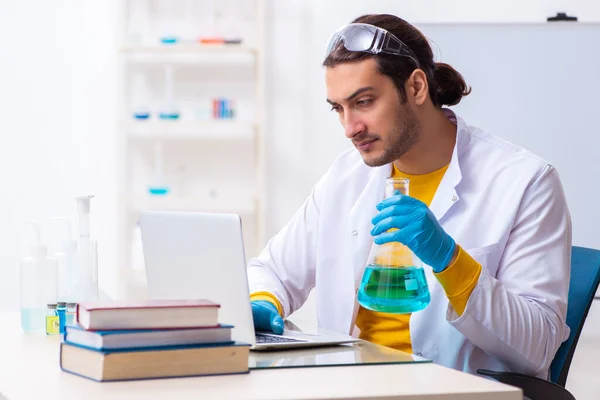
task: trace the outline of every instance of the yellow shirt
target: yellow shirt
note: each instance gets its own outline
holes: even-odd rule
[[[360,307],[355,324],[361,330],[359,338],[407,352],[412,353],[409,324],[411,314],[392,314],[371,311]],[[454,262],[443,271],[434,275],[442,285],[451,304],[459,316],[463,313],[470,295],[478,280],[481,270],[481,266],[458,246],[458,253]],[[402,173],[394,167],[393,176],[410,178],[409,195],[418,199],[429,206],[448,167],[446,166],[429,174],[419,175],[411,175]],[[282,316],[283,311],[280,301],[269,292],[257,292],[251,294],[251,300],[268,300],[274,304]]]

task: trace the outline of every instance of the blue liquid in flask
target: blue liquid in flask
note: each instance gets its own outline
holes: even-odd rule
[[[358,302],[365,308],[373,311],[389,313],[412,313],[423,309],[430,303],[430,295],[424,271],[422,267],[409,266],[405,267],[385,266],[373,264],[368,264],[364,273],[358,293]]]

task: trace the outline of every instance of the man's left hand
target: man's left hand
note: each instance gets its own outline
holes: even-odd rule
[[[447,268],[453,258],[456,246],[455,241],[444,231],[431,211],[423,202],[406,195],[397,194],[384,200],[377,205],[379,212],[372,220],[374,226],[370,234],[375,237],[374,242],[379,245],[390,242],[400,242],[408,247],[426,264],[431,266],[436,273],[442,271]],[[388,231],[394,228],[398,230]]]

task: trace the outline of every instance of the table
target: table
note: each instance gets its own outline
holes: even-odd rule
[[[38,398],[48,400],[145,399],[360,399],[368,398],[383,399],[435,399],[522,400],[520,389],[430,363],[408,364],[341,366],[306,368],[272,368],[253,370],[249,374],[104,383],[99,383],[63,372],[59,367],[59,345],[61,338],[57,336],[50,337],[38,334],[25,334],[20,332],[19,314],[0,314],[3,329],[0,333],[0,400],[3,396],[8,400],[28,400]],[[358,342],[352,352],[376,352],[379,346],[365,342]],[[325,352],[334,352],[331,348],[304,350],[307,359]],[[262,361],[274,355],[256,354],[251,355]],[[276,359],[286,359],[286,352],[279,352]],[[297,355],[298,349],[289,354]]]

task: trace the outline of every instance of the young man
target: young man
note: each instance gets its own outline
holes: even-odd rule
[[[523,149],[470,126],[443,105],[456,105],[469,91],[461,75],[447,64],[435,63],[428,41],[415,27],[392,15],[367,15],[339,29],[330,40],[324,65],[326,69],[327,99],[355,148],[342,154],[315,187],[307,200],[285,227],[268,244],[260,256],[249,263],[248,272],[256,328],[281,332],[284,318],[302,306],[313,286],[316,290],[318,325],[420,355],[443,365],[470,372],[480,368],[511,371],[547,378],[549,366],[560,344],[570,335],[565,322],[570,270],[571,232],[570,219],[558,172],[545,161]],[[357,303],[357,292],[373,240],[379,244],[396,241],[405,244],[424,262],[432,302],[423,310],[412,314],[387,314],[368,310]],[[396,195],[383,201],[385,179],[390,176],[410,178],[410,196]]]

